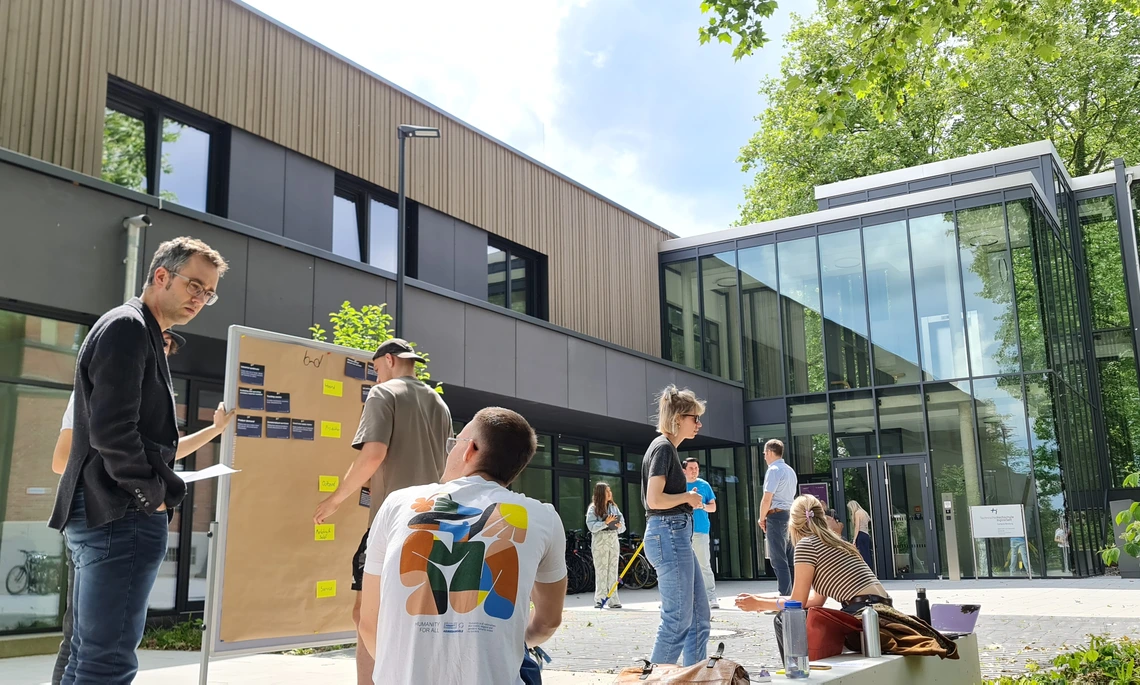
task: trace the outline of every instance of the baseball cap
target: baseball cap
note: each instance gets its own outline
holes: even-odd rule
[[[373,360],[386,355],[390,354],[403,359],[412,359],[422,363],[426,363],[426,361],[422,356],[415,352],[411,345],[405,340],[398,338],[392,338],[381,344],[374,355]]]

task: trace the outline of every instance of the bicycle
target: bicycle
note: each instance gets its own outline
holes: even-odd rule
[[[650,589],[657,586],[658,582],[655,570],[645,557],[644,552],[638,556],[633,565],[622,580],[621,586],[630,589]],[[624,569],[635,552],[640,542],[641,536],[632,533],[622,539],[619,567]]]
[[[567,594],[579,594],[593,589],[595,578],[590,544],[588,535],[579,530],[567,531],[566,558],[568,577]]]
[[[21,550],[25,557],[23,564],[13,567],[6,576],[6,589],[9,595],[19,595],[26,591],[31,594],[44,595],[60,592],[60,568],[63,557],[50,555],[37,551]]]

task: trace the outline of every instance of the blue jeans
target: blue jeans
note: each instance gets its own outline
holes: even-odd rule
[[[683,666],[689,666],[706,660],[710,628],[710,608],[697,558],[692,546],[693,523],[691,514],[676,514],[665,516],[653,516],[648,519],[644,541],[645,556],[657,572],[661,602],[661,619],[650,661],[660,664],[675,664],[683,654]]]
[[[788,530],[790,515],[787,511],[768,513],[766,533],[770,561],[777,578],[779,595],[787,596],[791,594],[794,580],[794,548],[791,543]]]
[[[63,685],[128,685],[134,680],[138,667],[136,651],[144,631],[149,595],[166,552],[169,519],[164,511],[149,515],[131,506],[123,518],[93,529],[86,526],[83,491],[77,487],[70,518],[65,528],[65,536],[75,569],[75,586],[73,590],[73,632],[70,656],[62,681]]]

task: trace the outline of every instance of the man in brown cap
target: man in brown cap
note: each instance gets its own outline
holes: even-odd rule
[[[371,387],[352,446],[361,452],[340,482],[338,489],[319,504],[314,516],[315,523],[320,524],[335,513],[341,504],[360,490],[360,505],[369,507],[369,527],[386,496],[394,491],[413,486],[438,482],[443,472],[446,458],[446,442],[452,433],[451,413],[439,394],[415,376],[415,364],[426,362],[406,340],[393,338],[380,345],[373,358],[379,384]],[[366,529],[353,560],[353,590],[357,592],[353,620],[359,625],[363,575],[368,533]],[[358,685],[371,684],[374,662],[367,649],[357,646]]]

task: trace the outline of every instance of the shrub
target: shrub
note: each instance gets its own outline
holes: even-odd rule
[[[1032,661],[1028,664],[1027,673],[1015,678],[1005,677],[992,681],[987,681],[989,685],[1128,685],[1137,682],[1140,677],[1140,667],[1136,666],[1140,658],[1140,642],[1124,637],[1114,640],[1098,636],[1090,636],[1090,645],[1056,657],[1053,662],[1053,668],[1043,669]]]

